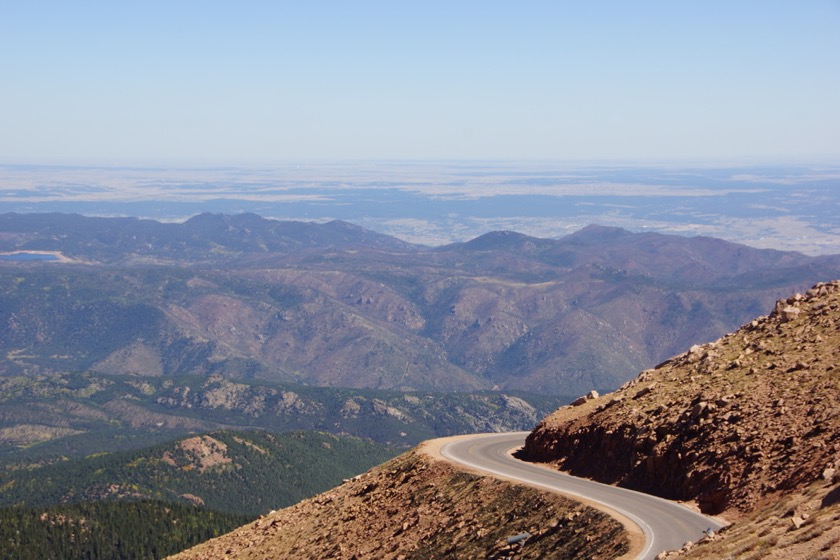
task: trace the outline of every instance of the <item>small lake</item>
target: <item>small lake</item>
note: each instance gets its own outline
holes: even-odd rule
[[[37,253],[33,253],[21,252],[23,253],[5,254],[0,254],[0,260],[23,261],[55,261],[59,260],[59,257],[53,254]]]

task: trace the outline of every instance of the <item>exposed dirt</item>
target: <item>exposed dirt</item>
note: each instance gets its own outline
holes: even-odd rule
[[[602,512],[556,495],[495,479],[464,472],[415,449],[330,491],[280,511],[272,513],[247,526],[172,557],[177,560],[316,558],[363,559],[494,558],[617,558],[629,551],[629,541],[620,524]],[[518,543],[508,544],[508,538],[526,533],[531,535]]]

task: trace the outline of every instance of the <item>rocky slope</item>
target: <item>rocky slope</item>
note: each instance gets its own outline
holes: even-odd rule
[[[807,487],[804,492],[790,494],[771,504],[757,510],[717,534],[711,534],[696,544],[689,544],[682,549],[661,555],[661,560],[676,559],[691,559],[718,560],[724,558],[734,558],[752,560],[840,560],[840,493],[836,481],[821,480]]]
[[[741,553],[762,557],[772,548],[784,548],[786,557],[832,557],[840,537],[836,522],[840,517],[840,363],[840,281],[817,284],[805,294],[778,301],[773,312],[712,343],[700,345],[640,375],[614,393],[601,397],[580,399],[578,406],[566,406],[544,420],[529,437],[522,456],[535,461],[548,462],[568,472],[681,500],[695,501],[702,511],[742,521],[690,553],[696,557],[740,557],[731,539],[742,538]]]
[[[555,495],[493,479],[463,472],[415,449],[330,491],[286,509],[272,513],[247,526],[172,557],[176,560],[334,558],[338,559],[521,558],[593,559],[618,557],[629,550],[629,541],[620,524],[601,512]],[[509,544],[508,538],[526,533],[530,535],[524,542]]]

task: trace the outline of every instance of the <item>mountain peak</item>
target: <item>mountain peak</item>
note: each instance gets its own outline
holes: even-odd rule
[[[607,240],[628,237],[635,234],[625,229],[618,227],[595,224],[590,224],[573,233],[563,238],[566,239],[596,241],[600,242]]]
[[[489,232],[462,244],[461,248],[469,251],[518,250],[525,248],[533,249],[550,242],[549,240],[545,240],[533,237],[513,231],[502,230]]]

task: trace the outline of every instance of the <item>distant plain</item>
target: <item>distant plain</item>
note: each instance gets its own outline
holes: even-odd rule
[[[411,242],[434,246],[471,239],[489,231],[510,230],[538,237],[557,238],[594,223],[632,230],[716,237],[756,247],[799,251],[811,255],[840,253],[840,165],[648,165],[477,161],[447,162],[390,161],[361,163],[291,163],[267,166],[167,168],[161,167],[0,165],[0,212],[65,212],[96,216],[132,216],[179,222],[201,212],[253,212],[268,218],[322,222],[336,218]]]

